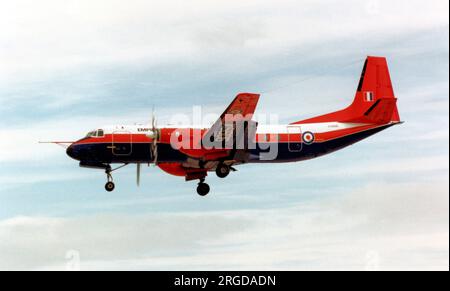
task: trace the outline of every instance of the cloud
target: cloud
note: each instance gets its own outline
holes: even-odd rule
[[[116,214],[69,218],[18,217],[0,221],[0,269],[64,269],[67,263],[65,256],[67,251],[76,250],[81,255],[81,269],[186,269],[190,270],[209,269],[256,269],[260,270],[287,269],[403,269],[448,269],[448,187],[433,183],[418,183],[414,184],[371,184],[344,195],[322,200],[318,200],[280,209],[220,211],[213,212],[146,215],[124,215]]]
[[[150,215],[138,216],[116,215],[99,215],[88,217],[67,219],[36,217],[17,217],[0,222],[0,236],[2,240],[0,244],[0,269],[26,269],[50,266],[63,259],[67,251],[76,249],[89,259],[117,260],[147,256],[158,256],[174,254],[178,252],[191,251],[202,248],[203,244],[212,239],[220,239],[225,233],[245,230],[250,222],[234,217],[217,215],[179,214],[171,215]]]
[[[345,6],[338,2],[320,1],[308,1],[301,6],[295,1],[284,1],[273,10],[273,1],[249,1],[244,4],[233,1],[195,1],[189,4],[182,2],[133,1],[125,5],[119,1],[71,1],[62,3],[51,0],[44,0],[36,7],[35,2],[22,0],[16,2],[5,4],[0,14],[0,21],[12,29],[0,31],[0,54],[5,56],[0,69],[0,112],[3,126],[37,120],[86,115],[119,114],[126,108],[131,112],[146,106],[149,111],[153,103],[162,106],[200,104],[220,104],[224,97],[232,96],[239,91],[264,91],[261,107],[285,113],[286,118],[318,114],[341,107],[345,101],[336,96],[347,96],[345,104],[351,101],[365,55],[373,53],[401,59],[402,66],[396,69],[409,79],[432,75],[430,69],[437,70],[432,58],[427,57],[427,63],[409,69],[408,64],[416,64],[416,54],[449,51],[444,36],[448,34],[448,4],[443,1],[432,1],[424,8],[420,1],[400,1],[393,4],[388,1],[374,1],[375,6],[351,0]],[[445,105],[445,100],[413,108],[433,109]],[[357,63],[343,71],[345,65],[358,59]],[[298,86],[298,80],[308,79],[307,86],[304,81]],[[301,113],[292,109],[301,107]],[[417,71],[410,77],[409,71]]]
[[[281,3],[270,1],[213,1],[197,0],[188,2],[175,0],[167,1],[144,1],[138,0],[125,3],[121,1],[61,1],[50,0],[40,1],[38,6],[34,1],[22,0],[4,4],[0,13],[0,26],[9,28],[0,32],[0,54],[3,60],[0,74],[2,82],[20,80],[25,76],[38,77],[60,74],[72,68],[113,63],[131,63],[142,62],[156,64],[163,62],[177,63],[185,58],[200,61],[207,55],[211,57],[220,52],[230,55],[239,52],[245,61],[246,55],[280,53],[283,49],[331,39],[360,36],[371,34],[376,37],[382,35],[399,35],[415,30],[431,29],[448,25],[448,3],[444,1],[429,1],[426,6],[420,1],[375,1],[377,10],[366,2],[352,0],[343,5],[339,2],[319,1],[307,1],[299,5],[297,1],[288,0]]]

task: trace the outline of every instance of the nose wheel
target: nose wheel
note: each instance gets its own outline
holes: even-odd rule
[[[207,195],[210,191],[210,186],[202,180],[201,180],[199,184],[198,183],[197,192],[198,194],[203,197]]]
[[[105,185],[105,190],[109,192],[112,192],[115,188],[115,184],[112,182],[107,182]]]

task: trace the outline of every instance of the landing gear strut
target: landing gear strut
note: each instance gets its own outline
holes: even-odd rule
[[[210,191],[210,187],[207,183],[206,184],[204,179],[201,179],[198,185],[197,189],[197,193],[201,196],[206,196]]]

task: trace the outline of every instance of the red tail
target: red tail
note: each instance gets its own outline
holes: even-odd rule
[[[396,104],[397,99],[394,94],[386,58],[380,57],[368,57],[365,62],[354,101],[350,106],[343,110],[301,121],[297,123],[344,122],[366,122],[382,124],[392,122],[399,122],[400,118]]]

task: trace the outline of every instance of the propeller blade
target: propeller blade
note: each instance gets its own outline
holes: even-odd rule
[[[154,146],[153,144],[154,154],[154,165],[157,165],[158,161],[158,147],[156,139],[155,138]]]
[[[139,163],[137,163],[137,169],[136,182],[138,187],[140,186],[140,182],[141,168],[141,164]]]
[[[153,141],[151,148],[153,156],[153,161],[154,165],[157,165],[158,159],[158,147],[159,131],[157,127],[157,120],[154,107],[153,105],[152,112],[152,123]]]
[[[155,111],[155,107],[153,104],[152,109],[152,116],[151,121],[152,129],[155,129],[156,127],[156,120]]]

